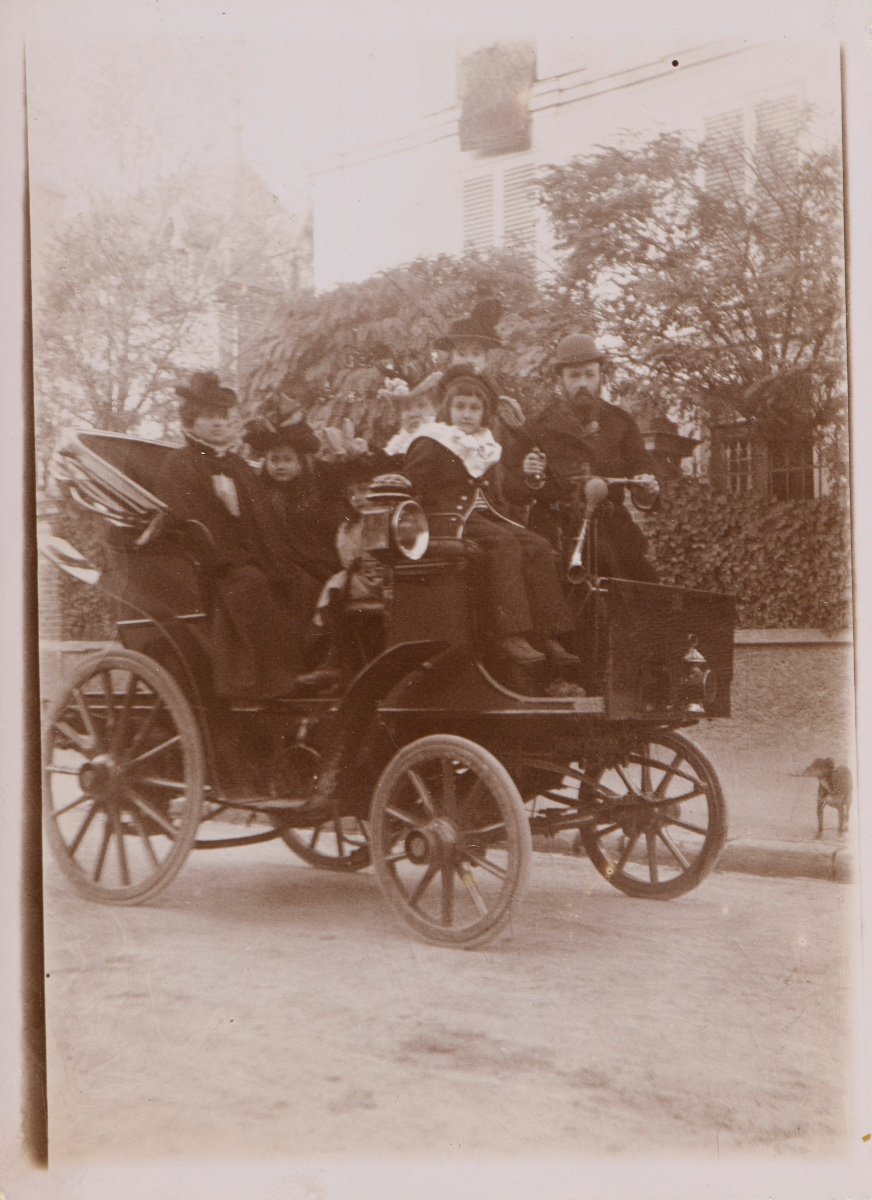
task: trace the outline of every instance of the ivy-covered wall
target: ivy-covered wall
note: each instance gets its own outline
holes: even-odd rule
[[[818,628],[830,633],[848,627],[851,621],[851,557],[850,520],[846,499],[840,494],[807,501],[772,502],[757,496],[731,496],[713,490],[706,482],[688,478],[665,485],[659,510],[642,520],[662,583],[736,594],[738,625],[742,628]]]
[[[99,588],[85,585],[59,570],[58,602],[61,612],[61,637],[65,640],[98,640],[111,639],[114,635],[114,604]],[[71,501],[62,501],[51,523],[52,533],[67,540],[95,566],[103,566],[103,541],[107,527],[102,518],[79,509]]]

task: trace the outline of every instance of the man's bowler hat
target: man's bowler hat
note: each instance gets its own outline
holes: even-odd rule
[[[556,349],[553,364],[555,370],[572,365],[583,365],[590,362],[603,363],[604,356],[598,347],[595,340],[590,334],[569,334],[560,340]]]

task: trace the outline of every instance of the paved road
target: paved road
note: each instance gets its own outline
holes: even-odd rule
[[[846,1139],[852,887],[818,881],[714,875],[689,897],[665,903],[628,900],[602,881],[586,861],[535,854],[530,891],[504,939],[479,951],[446,950],[415,941],[394,923],[370,872],[346,878],[302,865],[279,843],[250,848],[194,853],[179,878],[148,908],[107,908],[77,899],[47,860],[46,946],[50,1143],[53,1164],[138,1159],[276,1155],[697,1154],[708,1157],[748,1154],[770,1159],[842,1151]]]

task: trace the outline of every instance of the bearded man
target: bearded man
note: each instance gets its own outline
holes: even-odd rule
[[[656,502],[660,489],[636,422],[627,411],[601,398],[603,356],[592,335],[577,333],[566,335],[558,345],[553,362],[558,392],[556,399],[526,425],[523,442],[517,438],[507,454],[505,491],[514,502],[529,504],[529,528],[549,539],[554,547],[567,554],[578,529],[578,510],[571,502],[574,489],[571,479],[590,475],[634,479],[637,483],[629,490],[634,504],[647,512]],[[656,582],[656,572],[646,557],[646,539],[624,505],[625,486],[616,485],[609,489],[608,504],[598,516],[599,575]]]

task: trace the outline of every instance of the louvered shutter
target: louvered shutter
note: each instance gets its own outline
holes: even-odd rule
[[[531,163],[509,169],[505,172],[503,182],[503,244],[525,249],[532,249],[535,237],[534,169]]]
[[[756,134],[755,152],[762,165],[789,167],[794,161],[798,147],[799,119],[799,108],[796,96],[791,96],[759,103],[755,108]]]
[[[740,109],[705,120],[705,156],[706,186],[712,190],[742,190],[744,186],[744,117]]]
[[[494,181],[492,175],[485,175],[464,181],[463,204],[464,238],[464,249],[485,249],[494,245]]]

